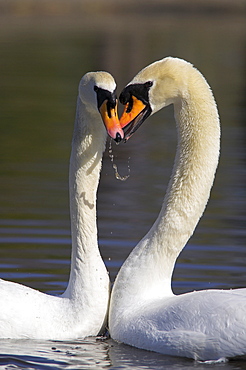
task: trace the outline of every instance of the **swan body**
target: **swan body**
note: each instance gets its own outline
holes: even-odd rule
[[[246,354],[246,289],[194,291],[186,294],[174,295],[171,288],[171,281],[174,265],[179,254],[191,236],[205,208],[209,196],[218,162],[220,146],[220,124],[216,104],[209,86],[201,73],[189,63],[181,59],[168,57],[152,64],[140,71],[121,93],[120,100],[126,106],[120,121],[125,133],[125,141],[129,138],[147,117],[169,104],[173,104],[178,136],[178,145],[172,174],[159,216],[149,231],[133,250],[120,269],[113,287],[109,312],[109,330],[113,339],[136,347],[169,355],[186,357],[198,360],[217,360],[223,357],[232,357]]]
[[[104,327],[107,315],[109,295],[109,277],[99,252],[97,241],[96,208],[96,195],[101,167],[101,162],[106,140],[107,133],[103,123],[102,118],[109,134],[118,141],[124,136],[116,114],[115,82],[111,75],[105,72],[92,72],[85,74],[80,83],[70,163],[69,178],[72,245],[71,268],[69,281],[66,291],[60,296],[49,295],[20,284],[7,281],[0,280],[0,338],[11,338],[50,339],[55,340],[74,339],[97,335]]]

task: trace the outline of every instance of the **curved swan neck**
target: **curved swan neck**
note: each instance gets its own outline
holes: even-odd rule
[[[106,131],[98,113],[89,111],[78,97],[77,109],[72,144],[69,173],[70,210],[72,241],[71,272],[67,292],[78,288],[83,290],[83,285],[86,287],[93,285],[93,281],[98,282],[98,278],[96,274],[100,275],[105,268],[98,249],[97,234],[96,211],[96,204],[97,190],[101,167],[102,155],[105,148],[106,138]]]
[[[168,283],[166,285],[171,286],[171,278],[174,264],[178,256],[193,233],[196,226],[205,209],[210,193],[218,163],[220,143],[220,127],[217,107],[211,91],[203,76],[196,70],[192,69],[192,74],[189,81],[189,90],[185,92],[181,98],[174,100],[174,110],[178,136],[178,145],[172,174],[160,214],[148,235],[151,248],[158,249],[163,256],[163,264],[167,265],[165,273]]]
[[[165,235],[179,234],[179,238],[177,238],[178,246],[176,247],[173,241],[169,248],[176,251],[176,258],[189,238],[192,234],[197,223],[202,215],[208,200],[218,162],[220,143],[220,127],[218,114],[216,104],[210,89],[202,75],[197,70],[191,69],[195,75],[195,81],[191,78],[189,82],[189,91],[182,97],[178,100],[174,102],[174,108],[178,137],[178,144],[173,172],[159,217],[155,226],[158,229],[168,222],[169,232],[165,232]],[[200,77],[197,84],[197,76]]]
[[[220,130],[219,119],[215,101],[208,85],[202,75],[195,69],[191,68],[186,90],[182,91],[181,95],[173,100],[178,136],[178,144],[174,167],[165,198],[159,216],[150,230],[134,249],[124,264],[119,273],[115,284],[118,298],[113,301],[119,303],[118,308],[123,304],[126,296],[129,305],[132,298],[133,302],[161,297],[172,294],[171,287],[171,279],[175,262],[179,254],[192,234],[205,208],[209,196],[218,162],[220,142]],[[129,279],[129,271],[131,274]],[[116,308],[112,309],[116,312]]]

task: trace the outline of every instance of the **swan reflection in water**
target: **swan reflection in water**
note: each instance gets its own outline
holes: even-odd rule
[[[1,349],[0,360],[0,366],[12,365],[16,368],[40,368],[44,370],[52,368],[60,368],[85,369],[94,368],[99,370],[107,368],[110,369],[128,369],[141,370],[147,368],[153,370],[161,370],[164,368],[173,369],[177,369],[177,365],[180,369],[187,370],[194,369],[194,365],[193,361],[189,359],[167,356],[148,351],[142,350],[110,340],[99,340],[94,337],[87,337],[86,339],[73,341],[57,341],[19,340],[0,340]],[[239,362],[228,362],[226,363],[213,363],[213,369],[220,369],[222,365],[224,370],[231,370],[238,369]],[[208,364],[199,363],[197,366],[202,370],[207,370]]]

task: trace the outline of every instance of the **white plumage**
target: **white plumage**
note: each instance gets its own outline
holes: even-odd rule
[[[116,102],[114,92],[116,86],[113,77],[105,72],[86,73],[80,82],[70,164],[69,178],[72,243],[71,270],[67,290],[60,296],[56,296],[45,294],[25,286],[16,283],[0,280],[0,338],[15,338],[54,339],[58,340],[84,338],[86,336],[96,335],[104,328],[107,314],[109,295],[109,277],[99,252],[97,240],[96,209],[96,195],[101,167],[101,162],[107,135],[99,110],[101,113],[108,131],[114,139],[117,133],[122,139],[123,135],[116,114]],[[101,94],[102,107],[98,102],[98,94]],[[111,106],[107,109],[108,99],[112,99]],[[111,109],[111,117],[106,116]],[[107,126],[110,121],[110,127]]]
[[[220,126],[216,104],[211,91],[203,76],[189,63],[181,59],[169,57],[154,63],[139,72],[122,92],[121,99],[126,108],[120,120],[125,130],[127,139],[133,134],[134,130],[144,120],[146,112],[152,114],[169,104],[173,103],[178,135],[178,144],[173,171],[168,188],[159,216],[150,230],[134,249],[121,268],[114,284],[111,298],[109,316],[109,328],[112,338],[133,346],[170,355],[187,357],[199,360],[216,360],[223,357],[230,357],[246,354],[246,289],[198,291],[175,296],[171,288],[171,281],[174,265],[179,254],[192,234],[205,208],[209,196],[218,162],[220,143]],[[137,109],[138,104],[142,109]]]

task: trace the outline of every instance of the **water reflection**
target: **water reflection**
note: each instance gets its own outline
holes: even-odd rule
[[[110,365],[110,361],[108,357],[108,345],[93,338],[87,340],[70,343],[68,342],[34,341],[24,340],[9,340],[1,341],[0,367],[6,366],[12,364],[18,368],[34,368],[43,369],[58,368],[89,369],[108,368]]]
[[[161,1],[157,8],[151,2],[141,6],[128,2],[123,6],[117,3],[77,2],[77,11],[72,14],[70,2],[64,1],[68,12],[62,12],[56,2],[26,2],[10,1],[12,13],[1,12],[0,33],[0,63],[1,71],[0,108],[1,132],[0,159],[0,265],[1,277],[20,282],[49,293],[61,293],[67,285],[70,262],[70,237],[68,191],[68,167],[78,82],[83,74],[90,70],[107,70],[115,76],[119,92],[143,66],[168,55],[177,56],[191,61],[205,75],[213,89],[220,111],[222,126],[222,146],[220,163],[209,205],[193,237],[179,258],[175,269],[173,287],[176,293],[205,288],[232,288],[245,286],[246,274],[245,226],[246,221],[245,166],[245,78],[245,14],[238,10],[237,2],[230,3],[227,12],[220,3],[220,10],[201,11],[190,6],[185,11],[175,10]],[[169,107],[148,120],[129,143],[112,147],[119,174],[126,175],[129,156],[131,175],[126,182],[116,181],[107,148],[104,156],[103,167],[98,195],[98,213],[99,241],[102,254],[113,281],[120,266],[140,238],[148,231],[158,214],[171,171],[176,145],[176,136],[172,107]],[[118,367],[129,368],[197,367],[206,366],[181,359],[172,359],[138,350],[109,341],[103,342],[89,339],[84,342],[72,343],[1,342],[2,364],[14,364],[18,367],[26,366],[25,361],[39,368],[50,366],[90,368]],[[223,368],[243,368],[242,364],[222,364]]]
[[[105,340],[94,338],[89,338],[83,341],[67,342],[44,341],[14,340],[10,340],[0,341],[1,350],[0,359],[0,368],[9,368],[9,366],[21,369],[25,368],[40,369],[44,370],[52,368],[93,369],[101,369],[110,368],[111,370],[122,369],[132,369],[139,370],[143,369],[160,370],[165,368],[172,369],[180,368],[186,370],[197,368],[202,370],[212,366],[213,369],[234,370],[239,369],[243,369],[243,362],[238,361],[221,363],[209,365],[210,364],[194,362],[193,360],[165,356],[155,353],[137,349],[126,345],[117,343],[112,340]]]

